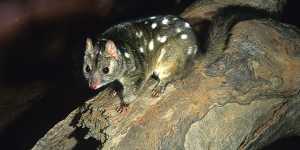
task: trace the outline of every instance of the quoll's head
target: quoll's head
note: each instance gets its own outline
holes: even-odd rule
[[[91,89],[96,90],[103,86],[116,80],[121,74],[121,61],[120,54],[115,43],[111,40],[107,40],[105,39],[98,42],[94,45],[93,44],[91,39],[87,37],[86,44],[86,48],[85,52],[83,70],[85,78],[88,80],[89,86]]]

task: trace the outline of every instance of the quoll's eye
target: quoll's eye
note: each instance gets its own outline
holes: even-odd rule
[[[102,70],[104,74],[110,73],[109,72],[109,68],[108,67],[104,67]]]
[[[85,72],[89,73],[91,70],[91,69],[88,64],[85,68]]]

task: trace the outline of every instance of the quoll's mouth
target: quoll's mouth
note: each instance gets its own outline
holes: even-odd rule
[[[96,80],[92,82],[91,82],[89,86],[92,90],[96,90],[100,88],[101,87],[101,83],[100,80]]]

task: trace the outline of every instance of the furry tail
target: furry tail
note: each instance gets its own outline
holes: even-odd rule
[[[258,9],[252,7],[242,6],[229,6],[227,7],[219,9],[212,19],[210,27],[208,31],[208,35],[207,42],[206,40],[204,47],[206,55],[207,54],[206,58],[210,60],[207,61],[209,64],[217,60],[222,53],[223,53],[226,48],[228,40],[230,36],[230,31],[234,25],[241,21],[254,19],[271,18],[275,18],[276,14],[272,14],[264,10]]]

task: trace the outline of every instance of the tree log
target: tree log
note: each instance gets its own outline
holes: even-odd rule
[[[43,137],[39,140],[33,148],[34,150],[61,149],[74,149],[82,146],[93,139],[97,144],[92,146],[102,149],[210,149],[258,149],[280,138],[295,135],[300,135],[300,115],[299,111],[300,105],[300,31],[295,27],[270,20],[250,20],[240,22],[232,28],[228,44],[221,58],[209,65],[204,65],[209,58],[199,57],[188,76],[169,85],[163,95],[158,98],[152,98],[150,93],[155,81],[151,80],[148,84],[146,89],[138,95],[137,100],[130,104],[127,112],[120,114],[114,110],[119,103],[119,98],[111,96],[109,87],[102,91],[94,98],[89,100],[69,114],[65,119],[58,123]]]

